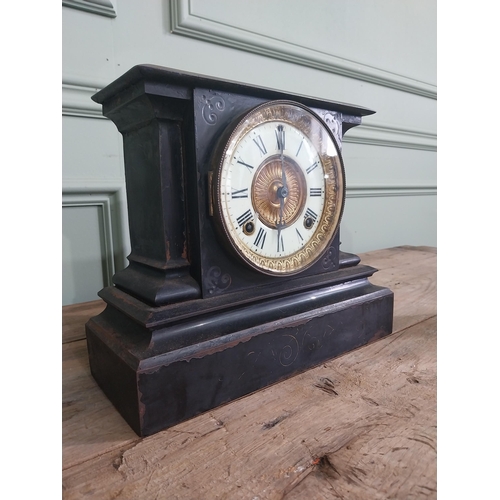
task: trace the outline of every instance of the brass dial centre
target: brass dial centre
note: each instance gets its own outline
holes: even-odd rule
[[[283,216],[285,227],[292,224],[299,217],[303,210],[306,199],[306,181],[303,173],[297,163],[285,155],[282,166],[280,154],[269,158],[260,165],[256,173],[252,187],[252,202],[254,209],[262,223],[270,228],[275,229],[280,218],[280,195],[284,195]],[[286,179],[286,190],[283,190],[282,173],[283,167]]]

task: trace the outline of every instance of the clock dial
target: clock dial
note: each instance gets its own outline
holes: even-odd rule
[[[345,193],[344,169],[338,148],[330,132],[317,116],[300,104],[286,101],[274,101],[257,107],[245,116],[233,130],[220,157],[216,161],[212,177],[212,198],[216,225],[232,250],[249,266],[269,275],[289,275],[298,273],[314,264],[330,244],[338,229],[343,208]]]

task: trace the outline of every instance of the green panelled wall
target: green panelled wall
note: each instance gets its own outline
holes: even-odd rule
[[[63,228],[63,305],[97,299],[97,290],[110,283],[112,273],[126,265],[129,248],[121,137],[113,123],[102,117],[100,107],[91,101],[91,95],[137,64],[149,63],[236,81],[368,107],[378,113],[364,119],[363,125],[348,132],[343,147],[347,179],[347,200],[341,231],[342,250],[356,253],[399,245],[436,245],[436,143],[436,2],[427,0],[415,2],[361,0],[150,0],[143,2],[132,0],[64,0],[62,4],[63,47],[62,88],[63,142],[62,216]]]

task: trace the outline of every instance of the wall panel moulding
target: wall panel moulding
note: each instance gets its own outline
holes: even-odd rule
[[[363,81],[414,94],[433,99],[437,99],[437,89],[435,85],[337,56],[327,52],[321,51],[244,29],[204,17],[196,12],[190,0],[170,0],[171,28],[172,33],[231,47],[322,70]]]
[[[87,12],[108,17],[115,18],[117,15],[115,3],[110,0],[62,0],[62,6],[68,7]]]

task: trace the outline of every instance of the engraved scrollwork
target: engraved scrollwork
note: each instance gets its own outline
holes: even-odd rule
[[[335,333],[335,330],[333,326],[327,324],[324,328],[323,334],[323,338],[325,337],[329,337]]]
[[[322,265],[323,269],[327,270],[331,269],[335,266],[335,262],[336,252],[335,248],[331,247],[326,253],[323,258],[322,261]]]
[[[207,277],[207,288],[209,293],[212,294],[218,291],[222,291],[226,289],[230,286],[231,282],[231,276],[226,273],[222,273],[221,269],[217,266],[213,266],[208,270]]]
[[[309,351],[313,351],[317,349],[322,346],[321,345],[320,340],[316,337],[312,335],[308,331],[304,333],[304,336],[302,340],[302,348],[305,352],[306,348]]]
[[[326,111],[321,113],[321,117],[330,130],[334,136],[336,140],[339,147],[341,147],[342,141],[341,142],[342,136],[342,114],[335,112]]]
[[[247,368],[241,374],[238,378],[239,381],[247,372],[249,368],[250,369],[253,370],[257,364],[257,363],[262,353],[261,349],[256,352],[257,351],[251,351],[246,355],[245,362],[242,364]]]
[[[296,338],[292,335],[285,335],[282,337],[287,337],[291,339],[281,350],[278,357],[279,361],[282,366],[290,366],[296,359],[298,355],[299,351],[299,344]]]
[[[202,96],[204,103],[202,110],[202,115],[206,123],[212,125],[216,123],[218,119],[218,113],[224,112],[226,105],[224,100],[220,95],[215,95],[209,98],[205,95]]]

